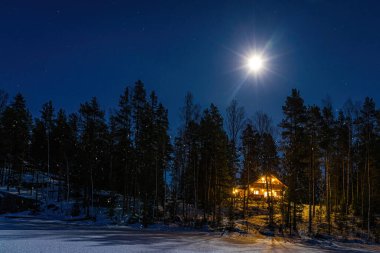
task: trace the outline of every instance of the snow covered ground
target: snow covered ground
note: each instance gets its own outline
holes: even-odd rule
[[[41,220],[33,218],[10,218],[0,217],[0,253],[7,253],[23,252],[38,253],[44,252],[53,253],[57,252],[80,253],[88,253],[109,252],[113,253],[126,252],[293,252],[379,252],[380,248],[376,245],[359,245],[348,243],[341,245],[330,243],[321,243],[317,242],[303,243],[287,242],[281,239],[247,237],[226,235],[222,236],[218,233],[175,231],[162,231],[158,229],[134,229],[129,227],[107,226],[98,226],[57,221]]]

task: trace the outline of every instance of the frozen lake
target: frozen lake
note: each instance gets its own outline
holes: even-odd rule
[[[331,243],[322,245],[318,243],[296,243],[286,242],[282,239],[245,237],[239,236],[233,238],[229,236],[222,236],[219,234],[203,232],[165,232],[157,230],[142,230],[119,227],[96,226],[73,224],[68,224],[61,222],[37,220],[33,219],[29,220],[0,218],[0,253],[6,253],[27,252],[36,253],[46,252],[53,253],[57,252],[80,253],[92,253],[109,252],[113,253],[126,252],[293,252],[376,252],[375,247],[372,248],[365,245],[361,245],[347,244],[339,245]]]

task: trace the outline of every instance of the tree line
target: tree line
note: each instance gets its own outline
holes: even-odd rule
[[[17,94],[11,102],[7,103],[7,96],[5,92],[1,93],[1,119],[0,123],[1,145],[0,157],[3,168],[0,175],[1,185],[14,185],[21,186],[23,174],[28,171],[43,171],[65,183],[58,192],[58,201],[79,195],[82,199],[88,216],[93,216],[94,200],[94,194],[98,191],[105,189],[123,194],[123,213],[136,212],[136,208],[141,206],[145,224],[151,219],[155,211],[154,206],[163,206],[165,191],[165,175],[170,159],[171,147],[168,132],[168,113],[153,91],[148,95],[142,82],[138,80],[132,88],[127,87],[119,99],[118,108],[113,111],[107,121],[96,97],[81,104],[77,112],[67,115],[63,109],[56,111],[51,100],[41,107],[40,117],[33,119],[26,106],[25,99],[21,94]],[[48,185],[52,182],[40,182]]]
[[[251,118],[247,117],[243,107],[234,99],[223,113],[213,104],[203,109],[195,103],[191,92],[186,95],[180,111],[181,124],[172,140],[169,136],[168,110],[159,102],[154,90],[148,94],[142,82],[138,80],[133,87],[127,87],[119,99],[118,107],[112,111],[107,119],[96,98],[80,104],[79,111],[68,115],[63,109],[56,110],[51,100],[42,106],[40,116],[33,119],[25,103],[25,98],[19,93],[9,102],[6,92],[0,92],[0,160],[2,167],[0,178],[0,185],[21,184],[22,175],[27,171],[43,171],[59,178],[62,183],[58,198],[62,200],[81,196],[87,215],[93,215],[94,194],[102,189],[120,193],[123,197],[123,215],[138,212],[142,215],[144,224],[167,217],[188,220],[200,219],[218,224],[227,216],[234,220],[235,212],[232,197],[232,188],[237,185],[246,186],[260,175],[276,175],[288,186],[282,207],[283,225],[290,233],[297,232],[303,207],[308,207],[308,233],[314,234],[317,224],[327,223],[327,232],[332,233],[336,226],[352,219],[370,238],[376,230],[376,216],[379,212],[380,178],[380,112],[373,99],[366,97],[363,103],[353,103],[350,99],[338,110],[333,109],[331,100],[324,101],[322,106],[305,104],[298,90],[293,89],[283,104],[283,120],[277,126],[265,112],[258,112]],[[274,224],[274,203],[268,198],[268,223]],[[243,216],[247,216],[248,196],[243,196]]]

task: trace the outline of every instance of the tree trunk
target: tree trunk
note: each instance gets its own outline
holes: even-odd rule
[[[309,194],[309,204],[308,209],[309,207],[308,213],[309,217],[308,218],[308,230],[309,236],[312,232],[312,201],[313,197],[311,196],[312,192],[311,187],[312,189],[312,182],[311,184],[312,179],[309,178],[309,190],[308,188]]]
[[[195,162],[196,163],[195,159],[194,158],[193,165],[193,170],[194,176],[193,180],[194,182],[194,207],[196,211],[197,209],[197,179],[196,166]]]
[[[37,171],[34,173],[38,174],[36,176],[36,180],[35,195],[35,206],[37,210],[38,204],[38,196],[39,180],[39,175]]]
[[[369,153],[367,156],[367,164],[368,170],[367,168],[368,175],[367,173],[368,187],[368,214],[367,220],[368,238],[367,237],[368,241],[371,237],[371,232],[370,228],[371,224],[371,183],[370,172],[370,168]]]
[[[314,151],[312,154],[312,197],[313,211],[313,215],[312,213],[313,218],[314,218],[316,214],[315,207],[315,174],[314,157]]]
[[[328,155],[326,155],[325,162],[325,167],[326,171],[325,175],[326,187],[326,216],[328,224],[328,233],[330,236],[331,232],[331,200],[330,181],[330,177],[329,164]]]
[[[293,209],[293,229],[296,233],[297,229],[297,213],[296,209],[297,211],[297,206],[295,202],[292,204],[294,204]]]
[[[66,159],[66,173],[67,189],[67,202],[69,202],[70,198],[70,183],[69,166],[67,156]]]
[[[272,205],[271,207],[272,189],[270,192],[269,190],[268,177],[266,173],[265,176],[266,184],[267,196],[267,200],[268,216],[269,226],[272,226],[273,224]],[[249,195],[249,190],[248,193]]]
[[[93,170],[92,167],[90,172],[91,176],[90,174],[91,180],[91,215],[95,215],[92,213],[94,212],[93,208],[94,209],[93,192],[94,190],[93,175]]]

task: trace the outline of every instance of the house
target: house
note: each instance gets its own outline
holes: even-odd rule
[[[272,195],[274,199],[281,198],[284,194],[286,187],[286,185],[281,182],[278,178],[273,175],[262,175],[255,181],[254,181],[247,186],[238,186],[234,188],[232,192],[234,196],[238,198],[242,198],[246,196],[253,199],[262,199]]]

